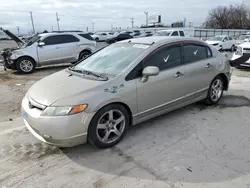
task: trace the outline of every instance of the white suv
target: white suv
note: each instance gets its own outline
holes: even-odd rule
[[[21,72],[26,73],[30,73],[34,71],[36,67],[42,67],[40,66],[59,64],[63,63],[76,62],[79,60],[84,58],[92,53],[96,48],[96,43],[91,37],[91,36],[82,32],[59,32],[45,33],[33,36],[28,42],[24,42],[13,34],[7,30],[2,30],[15,41],[18,43],[18,48],[7,49],[3,50],[2,54],[5,62],[5,66],[10,69],[15,69]]]

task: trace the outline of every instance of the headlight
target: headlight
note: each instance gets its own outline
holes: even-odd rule
[[[80,105],[64,107],[48,107],[42,112],[41,116],[60,116],[71,115],[76,114],[82,112],[87,108],[87,104],[82,104]]]
[[[23,55],[23,52],[19,51],[12,51],[13,54],[18,56],[19,55]]]
[[[237,46],[237,50],[236,50],[235,54],[238,55],[242,56],[243,54],[243,49],[239,46]]]
[[[214,44],[212,45],[215,46],[219,45],[219,43],[218,43]]]

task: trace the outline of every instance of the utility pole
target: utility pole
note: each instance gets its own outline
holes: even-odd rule
[[[132,29],[133,27],[134,29],[134,18],[131,18]]]
[[[35,34],[35,30],[33,18],[32,12],[30,12],[30,15],[32,24],[33,34]]]
[[[113,29],[113,24],[111,24],[111,32]]]
[[[146,16],[146,25],[148,28],[148,12],[144,12]]]
[[[88,27],[87,25],[86,30],[88,33]]]
[[[92,29],[94,33],[94,22],[92,22]]]
[[[56,22],[57,20],[58,31],[60,31],[60,27],[59,23],[60,19],[58,16],[58,13],[56,11]]]
[[[17,31],[19,37],[20,34],[20,30],[19,26],[17,26]]]

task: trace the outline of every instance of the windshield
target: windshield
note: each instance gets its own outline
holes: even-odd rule
[[[171,32],[163,31],[159,31],[155,33],[154,32],[154,36],[169,36]]]
[[[143,51],[149,47],[148,45],[131,44],[125,43],[120,44],[116,43],[118,44],[113,44],[103,49],[84,60],[80,63],[75,66],[75,69],[77,69],[95,72],[101,74],[103,74],[115,76],[119,74],[124,71],[124,69],[136,59]]]
[[[224,37],[216,36],[208,38],[208,41],[222,41]]]
[[[241,35],[239,38],[239,40],[243,40],[248,39],[250,38],[250,35]]]
[[[38,35],[33,36],[30,40],[27,41],[27,45],[25,46],[29,46],[36,42],[40,39],[40,36]]]

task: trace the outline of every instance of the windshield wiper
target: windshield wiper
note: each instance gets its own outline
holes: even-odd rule
[[[108,77],[102,74],[96,73],[91,71],[85,70],[81,69],[83,70],[79,69],[74,69],[74,67],[70,67],[67,69],[73,72],[82,73],[83,74],[92,75],[96,77],[104,79],[106,82],[108,79]]]
[[[99,78],[102,78],[107,81],[108,79],[108,77],[102,74],[97,73],[90,71],[86,70],[82,70],[82,73],[86,73],[88,75],[92,75]]]

